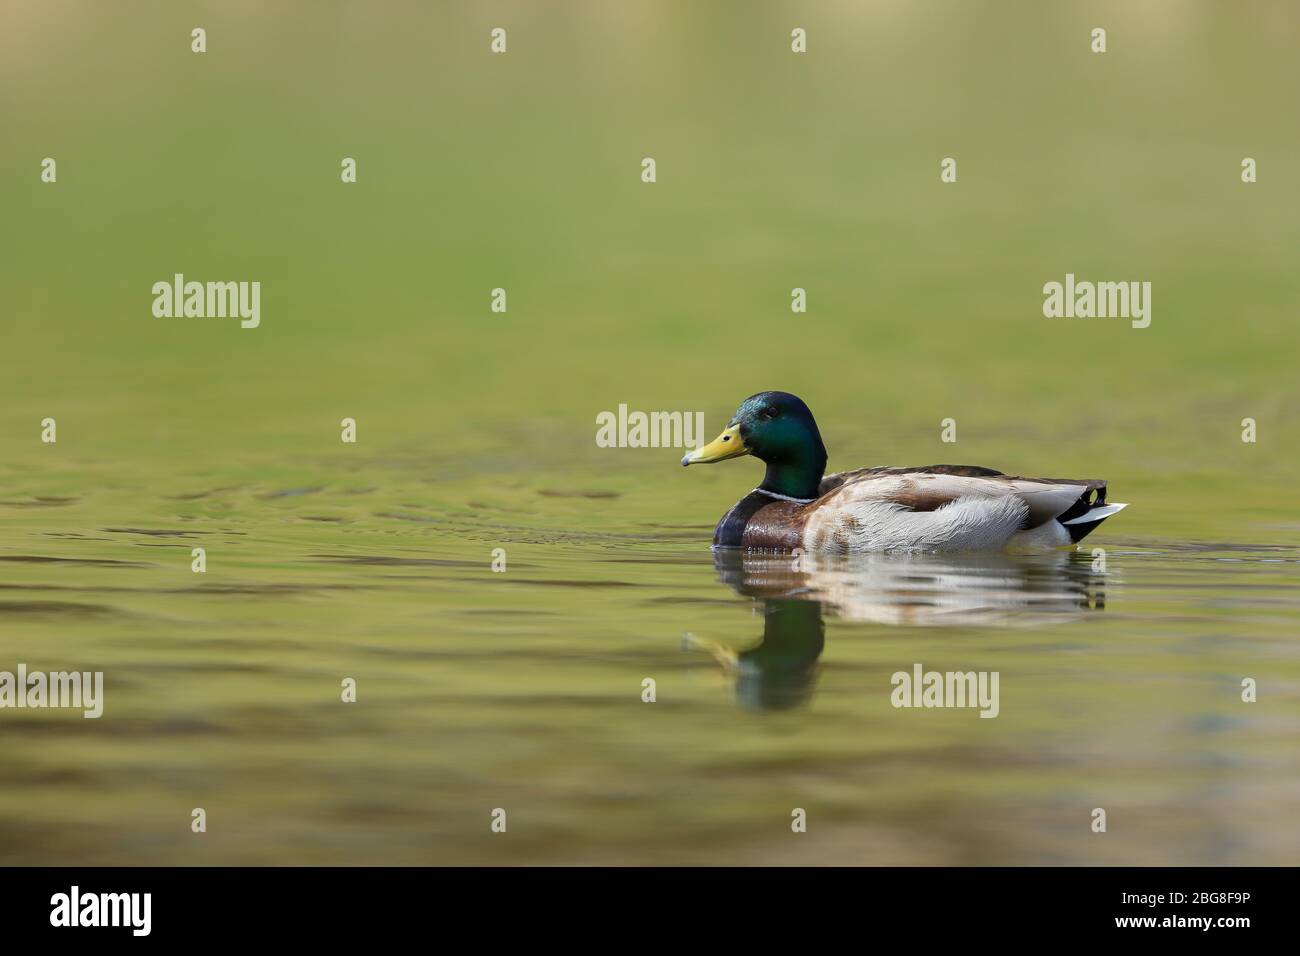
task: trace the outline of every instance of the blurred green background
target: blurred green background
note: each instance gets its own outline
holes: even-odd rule
[[[905,631],[829,641],[820,719],[794,714],[760,728],[742,721],[715,687],[685,685],[672,745],[618,705],[691,627],[740,643],[757,633],[714,579],[705,548],[717,516],[757,480],[753,461],[684,471],[674,450],[596,448],[595,415],[609,409],[703,411],[712,434],[745,395],[771,387],[800,393],[818,415],[835,468],[958,460],[1026,474],[1101,476],[1130,508],[1088,544],[1290,547],[1295,539],[1300,224],[1299,9],[1294,3],[694,2],[6,2],[0,5],[0,559],[0,662],[106,668],[111,693],[103,726],[61,713],[6,715],[29,732],[5,737],[11,781],[0,801],[0,856],[12,862],[411,862],[522,858],[464,836],[513,793],[533,808],[528,859],[693,861],[779,859],[753,842],[758,819],[782,821],[801,780],[828,798],[846,829],[817,837],[825,854],[864,833],[877,862],[1247,861],[1272,852],[1275,830],[1189,840],[1207,816],[1272,825],[1291,818],[1271,794],[1296,791],[1280,747],[1293,722],[1276,712],[1251,728],[1220,720],[1247,660],[1289,668],[1272,685],[1295,701],[1293,570],[1272,569],[1249,604],[1233,588],[1188,607],[1218,574],[1167,571],[1091,632],[1116,668],[1099,673],[1011,637],[990,663],[1041,681],[1000,719],[888,731],[869,676],[971,647],[961,629],[923,656]],[[194,280],[260,280],[262,327],[243,331],[234,320],[153,318],[151,285],[179,271]],[[1043,318],[1041,287],[1065,276],[1153,283],[1153,322]],[[1097,779],[1124,788],[1154,824],[1124,846],[1073,846],[1043,805],[1094,806]],[[1224,802],[1201,736],[1218,719],[1261,791]],[[193,855],[187,813],[217,792],[225,840]],[[1012,793],[1042,833],[966,826]],[[338,710],[337,681],[361,662],[367,720]],[[1096,746],[1076,767],[1051,763],[1072,733]],[[1001,758],[973,738],[987,722],[1011,729]],[[1148,709],[1114,700],[1136,677],[1153,683]],[[195,586],[188,550],[210,540],[210,572]],[[486,570],[496,545],[512,552],[508,584]],[[1214,795],[1194,811],[1177,802],[1199,781]],[[342,417],[358,419],[359,444],[338,441]],[[58,419],[58,445],[39,442],[42,418]],[[1108,29],[1108,53],[1089,52],[1092,27]],[[508,54],[488,52],[495,26],[508,29]],[[807,29],[809,53],[790,53],[791,28]],[[339,182],[342,157],[358,160],[358,183]],[[789,311],[794,286],[808,289],[808,314]],[[958,183],[940,183],[939,162],[957,158]],[[509,312],[489,311],[492,288],[508,289]],[[39,181],[45,156],[58,160],[58,184]],[[1130,650],[1135,633],[1158,634],[1157,649]],[[1259,182],[1240,182],[1245,156],[1258,160]],[[1258,420],[1258,443],[1239,440],[1244,417]],[[190,52],[193,27],[206,28],[208,52]],[[940,421],[952,417],[960,440],[941,444]],[[658,182],[640,182],[645,156],[657,159]]]
[[[481,427],[547,433],[546,444],[599,471],[661,467],[649,453],[602,454],[593,445],[595,412],[618,407],[703,410],[711,430],[750,392],[777,387],[805,395],[827,430],[833,468],[961,457],[1020,472],[1101,474],[1144,503],[1127,521],[1159,521],[1189,482],[1222,494],[1196,518],[1226,531],[1258,495],[1284,494],[1292,483],[1300,232],[1294,4],[720,3],[140,3],[6,3],[0,108],[6,347],[1,422],[7,459],[48,453],[34,442],[40,417],[58,417],[69,449],[181,461],[185,456],[335,443],[337,420],[356,416],[366,445],[401,450],[472,443]],[[150,285],[173,274],[263,282],[263,326],[152,317]],[[1137,331],[1121,320],[1045,320],[1041,286],[1064,276],[1153,282],[1153,326]],[[958,419],[958,448],[939,443],[939,421]],[[490,54],[488,31],[509,29],[509,53]],[[358,159],[359,183],[339,183],[341,157]],[[1091,26],[1108,28],[1109,52],[1090,53]],[[1243,416],[1260,422],[1257,446],[1238,440]],[[38,181],[43,156],[59,161],[57,185]],[[789,52],[792,26],[808,30],[809,53]],[[1240,182],[1241,157],[1258,159],[1260,182]],[[489,291],[508,289],[509,313],[489,312]],[[806,316],[788,309],[793,286],[809,290]],[[958,159],[958,183],[940,184],[939,161]],[[208,53],[190,53],[189,30],[207,28]],[[657,159],[658,183],[640,182],[641,157]]]

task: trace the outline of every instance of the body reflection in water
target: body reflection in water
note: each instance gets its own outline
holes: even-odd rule
[[[711,653],[734,680],[738,704],[750,709],[789,709],[809,701],[815,687],[817,663],[825,644],[823,614],[852,621],[915,627],[989,627],[1034,626],[1071,620],[1105,608],[1104,573],[1085,552],[1055,552],[1031,555],[993,554],[878,554],[843,557],[747,553],[728,548],[713,553],[719,579],[740,594],[762,600],[765,609],[762,641],[743,651],[688,635],[686,647]]]

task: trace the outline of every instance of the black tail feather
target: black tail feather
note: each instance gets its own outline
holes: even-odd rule
[[[1077,543],[1084,538],[1106,520],[1106,515],[1091,522],[1083,522],[1067,524],[1063,524],[1063,526],[1070,536],[1072,543]]]

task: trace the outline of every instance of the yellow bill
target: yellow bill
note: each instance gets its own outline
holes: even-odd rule
[[[702,463],[711,463],[745,455],[749,452],[741,437],[739,425],[732,425],[726,429],[714,440],[708,444],[685,455],[680,463],[684,466]]]

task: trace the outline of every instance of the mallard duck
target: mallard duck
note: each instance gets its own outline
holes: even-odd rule
[[[736,547],[752,550],[839,554],[888,551],[1027,550],[1068,546],[1078,542],[1125,504],[1106,504],[1106,480],[1018,477],[980,466],[872,467],[825,476],[827,453],[811,410],[796,395],[770,390],[748,397],[716,440],[683,456],[682,465],[712,463],[751,454],[767,465],[764,481],[733,506],[716,525],[713,547]]]

